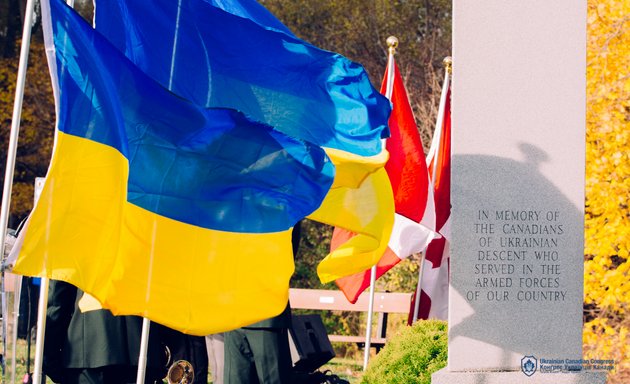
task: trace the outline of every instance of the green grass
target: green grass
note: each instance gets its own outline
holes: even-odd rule
[[[17,342],[15,371],[16,369],[15,379],[15,383],[22,383],[22,380],[27,372],[27,351],[28,349],[26,340],[22,339],[18,339]],[[8,356],[6,360],[6,372],[4,373],[2,383],[10,383],[13,376],[11,373],[12,365],[12,360],[11,356]],[[30,367],[29,371],[31,375],[34,368],[35,352],[35,342],[33,341],[30,348]],[[47,379],[46,382],[52,384],[53,382]],[[8,354],[11,355],[10,349]]]

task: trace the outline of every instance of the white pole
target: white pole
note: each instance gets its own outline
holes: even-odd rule
[[[146,370],[147,358],[150,324],[150,320],[146,318],[143,318],[142,336],[141,337],[137,376],[137,384],[140,384],[144,383]],[[175,66],[175,62],[177,50],[178,37],[179,25],[181,16],[182,0],[178,0],[176,20],[175,31],[173,43],[171,64],[170,71],[168,89],[172,91]]]
[[[140,350],[139,357],[136,384],[143,384],[145,379],[146,368],[147,360],[148,342],[150,326],[150,320],[146,318],[143,318],[143,322],[141,338]]]
[[[46,318],[48,301],[49,279],[45,277],[41,279],[40,294],[38,305],[38,315],[35,354],[33,377],[33,384],[40,384],[45,381],[42,370],[44,349],[45,334]],[[74,0],[66,0],[66,2],[70,7],[74,7]]]
[[[1,271],[0,274],[1,295],[2,315],[2,319],[8,319],[8,303],[7,296],[5,290],[5,280],[4,271]],[[2,321],[2,340],[1,340],[3,347],[2,356],[7,357],[7,336],[8,332],[7,321]],[[3,359],[2,364],[2,375],[4,375],[6,368],[6,359]]]
[[[376,271],[376,265],[371,268],[370,282],[369,297],[368,312],[368,316],[366,330],[366,338],[364,352],[363,370],[366,371],[369,360],[371,344],[372,323],[373,317],[374,293],[375,289]]]
[[[422,281],[423,267],[425,256],[425,251],[423,251],[420,256],[420,260],[418,278],[418,282],[415,295],[415,300],[412,319],[412,325],[417,321],[421,298],[421,291]]]
[[[33,20],[34,0],[27,0],[23,30],[21,48],[16,85],[16,90],[9,141],[9,145],[7,153],[7,158],[0,216],[0,223],[2,230],[0,232],[0,255],[4,256],[6,233],[8,222],[10,203],[16,156],[21,115],[26,75],[27,70],[32,26]]]
[[[43,350],[45,334],[46,318],[47,306],[48,302],[49,280],[48,278],[41,278],[40,295],[38,305],[38,309],[37,330],[36,339],[35,356],[33,376],[33,384],[41,384],[43,379],[42,369],[43,359]]]
[[[21,289],[23,277],[19,275],[15,275],[14,284],[14,299],[12,316],[9,321],[9,317],[7,314],[7,322],[12,321],[13,326],[12,328],[11,341],[13,347],[11,351],[11,375],[10,382],[15,383],[17,363],[17,340],[18,332],[19,310],[19,304],[21,293]]]
[[[430,188],[434,190],[438,159],[441,137],[443,129],[446,100],[450,83],[450,79],[452,60],[450,57],[446,57],[443,61],[445,68],[445,74],[438,111],[438,115],[434,132],[434,137],[427,158],[429,165],[431,160],[433,161],[430,180]],[[418,319],[418,315],[423,276],[423,266],[425,258],[425,252],[422,252],[420,260],[419,273],[414,306],[414,310],[412,320],[412,325]]]
[[[430,179],[431,183],[431,188],[434,188],[438,159],[438,151],[440,147],[440,144],[443,127],[445,107],[446,105],[446,98],[448,93],[448,89],[450,85],[450,75],[452,60],[450,57],[446,57],[443,61],[445,68],[445,76],[442,89],[436,124],[434,132],[434,136],[427,158],[429,165],[431,160],[433,160],[432,170]]]
[[[387,73],[388,73],[386,87],[386,91],[385,95],[390,101],[393,93],[394,78],[395,64],[394,57],[396,49],[398,45],[398,40],[395,36],[390,36],[387,40],[388,48],[389,54],[388,52]]]
[[[20,123],[29,53],[34,11],[34,0],[27,0],[18,68],[16,83],[16,89],[7,156],[1,209],[0,214],[0,257],[4,258],[5,245],[8,222],[15,163],[17,148]],[[1,266],[0,266],[3,278],[1,279],[2,303],[2,308],[8,308],[6,301],[4,274],[4,259]],[[8,318],[3,321],[3,356],[6,357],[7,331],[6,323]],[[15,380],[15,368],[12,377],[13,383]],[[17,327],[17,323],[13,326]]]
[[[32,376],[33,384],[39,384],[45,381],[42,368],[43,364],[44,345],[45,339],[45,331],[47,315],[47,311],[49,287],[49,278],[42,278],[40,282],[40,294],[38,304],[38,310],[35,353],[33,377]],[[37,204],[41,191],[39,190],[36,180],[35,191],[35,198],[34,204]]]
[[[368,365],[371,345],[371,338],[373,315],[374,296],[375,292],[376,270],[376,266],[371,267],[370,282],[368,312],[366,331],[366,338],[364,352],[364,357],[363,370],[366,370]],[[391,36],[387,38],[388,50],[388,57],[387,70],[386,89],[385,96],[391,100],[393,91],[394,75],[394,56],[396,48],[398,45],[398,38]],[[385,148],[386,140],[382,140],[383,148]]]
[[[148,345],[150,324],[150,320],[146,318],[143,318],[143,322],[142,335],[140,343],[140,349],[138,361],[137,384],[142,384],[144,381],[146,370]],[[172,91],[174,75],[176,54],[177,52],[179,26],[181,17],[182,0],[178,0],[175,30],[173,42],[171,64],[170,69],[168,89]]]

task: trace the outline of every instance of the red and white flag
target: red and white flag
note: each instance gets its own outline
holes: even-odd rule
[[[446,320],[448,313],[449,259],[450,219],[451,206],[450,201],[451,141],[451,96],[449,78],[447,73],[440,103],[438,120],[431,147],[427,159],[429,167],[429,173],[432,181],[435,203],[436,224],[440,237],[432,240],[426,250],[422,268],[421,291],[417,319],[425,319],[432,318]],[[414,294],[408,321],[411,325],[413,318],[413,311],[415,307],[415,294]]]
[[[393,108],[389,121],[391,137],[387,139],[386,146],[390,156],[385,167],[393,189],[395,204],[395,220],[388,248],[377,264],[376,278],[378,278],[398,263],[412,254],[424,250],[435,235],[436,221],[433,194],[430,187],[428,171],[421,140],[400,72],[395,62],[390,67],[394,69],[393,85],[390,98]],[[350,302],[354,303],[362,292],[370,285],[371,269],[335,281]],[[331,244],[332,250],[353,235],[348,232],[335,227]],[[388,70],[386,70],[380,93],[387,94]]]

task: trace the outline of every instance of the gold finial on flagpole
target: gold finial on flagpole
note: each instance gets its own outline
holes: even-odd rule
[[[399,41],[395,36],[390,36],[385,40],[388,46],[387,69],[387,75],[385,95],[388,99],[391,99],[393,91],[394,77],[395,68],[394,57]]]
[[[443,64],[445,68],[445,69],[449,75],[452,74],[452,57],[450,56],[443,58]]]
[[[389,53],[394,54],[398,45],[399,41],[396,36],[389,36],[386,41],[387,45],[388,45]]]

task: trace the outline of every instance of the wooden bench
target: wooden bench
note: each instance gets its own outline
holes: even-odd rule
[[[350,311],[367,312],[369,304],[369,291],[363,292],[355,304],[350,303],[340,290],[324,290],[291,288],[289,294],[291,309],[331,310],[338,311]],[[411,293],[400,293],[376,292],[374,296],[374,302],[373,311],[378,315],[377,336],[371,339],[371,346],[379,349],[386,343],[387,317],[387,313],[409,313],[411,298]],[[365,335],[361,336],[357,335],[328,335],[330,342],[345,342],[356,343],[362,347],[365,343]]]

